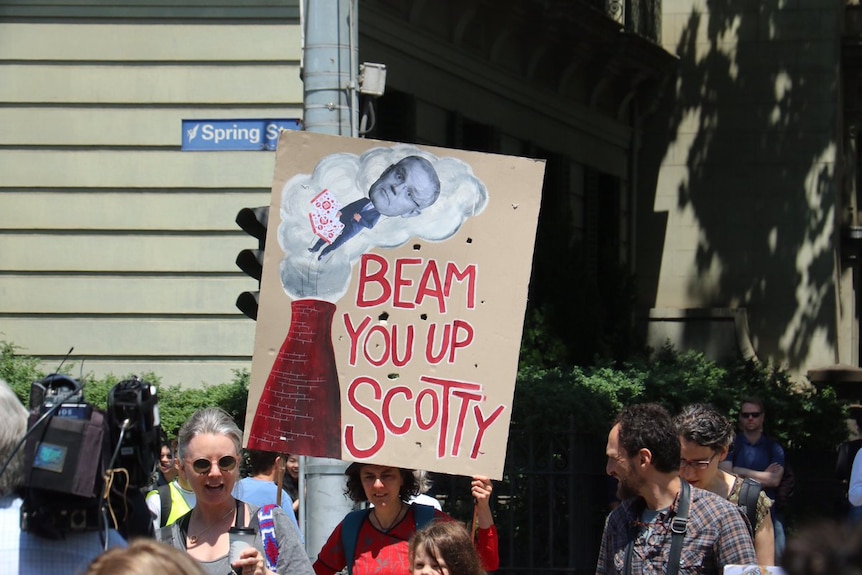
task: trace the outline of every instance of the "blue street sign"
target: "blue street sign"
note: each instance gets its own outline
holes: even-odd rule
[[[276,150],[280,130],[301,130],[301,121],[297,119],[246,119],[242,120],[182,120],[182,151],[201,151]]]

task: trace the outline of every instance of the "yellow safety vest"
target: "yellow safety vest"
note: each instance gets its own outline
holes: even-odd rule
[[[156,494],[160,498],[161,508],[160,526],[164,527],[172,524],[191,510],[187,503],[176,481],[172,481],[167,485],[163,485],[148,494],[148,498]]]

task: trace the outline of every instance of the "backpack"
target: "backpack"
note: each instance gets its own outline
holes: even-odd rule
[[[279,555],[279,545],[273,516],[274,510],[278,506],[274,504],[269,504],[257,509],[258,528],[264,548],[264,561],[267,569],[275,572]],[[186,551],[185,537],[183,533],[187,530],[191,512],[190,511],[181,518],[166,528],[155,531],[156,540],[180,550]],[[242,519],[244,515],[244,502],[236,500],[237,511],[233,527],[249,527]]]
[[[346,562],[346,566],[348,575],[352,575],[352,570],[355,557],[355,551],[361,525],[371,512],[371,508],[349,512],[342,522],[341,540]],[[413,509],[415,528],[419,529],[431,521],[435,517],[435,507],[414,503],[410,505]]]
[[[745,478],[740,489],[738,505],[748,519],[750,533],[753,538],[755,529],[757,512],[757,505],[760,493],[762,490],[762,484],[750,478]]]

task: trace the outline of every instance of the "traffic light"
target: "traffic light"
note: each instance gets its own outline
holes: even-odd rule
[[[243,208],[237,213],[236,222],[240,228],[248,234],[258,239],[258,249],[243,249],[236,258],[236,265],[246,274],[258,280],[258,287],[262,276],[263,262],[268,220],[269,206],[263,206],[254,208]],[[237,308],[250,318],[256,320],[258,312],[259,300],[259,290],[243,292],[238,296],[236,303]]]

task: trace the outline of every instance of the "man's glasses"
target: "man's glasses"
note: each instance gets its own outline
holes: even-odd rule
[[[209,473],[212,467],[212,462],[209,460],[204,458],[200,458],[192,461],[192,467],[195,472],[202,475]],[[227,455],[220,458],[217,462],[219,469],[223,472],[228,472],[233,471],[237,464],[237,458],[233,456]]]
[[[741,412],[739,417],[745,419],[750,418],[752,419],[760,417],[763,414],[760,410],[755,412]]]
[[[687,467],[698,470],[703,470],[707,468],[714,459],[718,453],[714,453],[709,459],[705,460],[690,460],[682,458],[680,460],[680,469]]]

